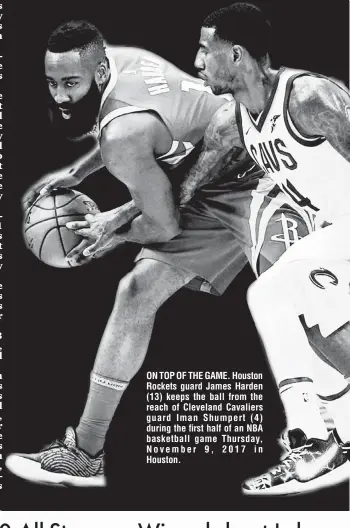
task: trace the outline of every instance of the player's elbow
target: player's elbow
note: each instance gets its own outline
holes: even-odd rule
[[[175,221],[166,226],[162,226],[162,228],[158,236],[158,241],[164,243],[170,241],[181,233],[181,229],[179,223]]]
[[[165,235],[168,239],[164,241],[168,241],[174,238],[180,234],[182,230],[180,224],[180,214],[178,210],[175,210],[174,215],[171,219],[171,220],[167,225],[165,231]]]
[[[177,228],[174,227],[167,230],[165,234],[165,238],[164,242],[167,242],[179,235],[181,233],[181,229],[180,226],[175,227]]]
[[[143,244],[160,243],[165,243],[169,241],[181,233],[181,229],[178,222],[176,218],[170,219],[166,221],[148,217],[144,212],[140,219],[142,220],[138,230],[138,239],[139,243]]]
[[[160,243],[164,243],[169,241],[174,238],[181,233],[180,220],[180,216],[179,212],[175,210],[170,214],[169,211],[161,213],[160,214],[159,210],[157,215],[153,214],[149,216],[145,210],[143,213],[144,221],[147,226],[147,238],[149,235],[153,242]]]

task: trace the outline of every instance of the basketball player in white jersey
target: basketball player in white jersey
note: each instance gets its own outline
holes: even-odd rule
[[[271,68],[269,56],[270,25],[257,7],[242,2],[213,12],[203,23],[196,63],[200,76],[215,94],[231,93],[236,100],[219,109],[207,130],[204,149],[187,183],[187,192],[191,193],[191,177],[194,188],[215,178],[215,170],[230,149],[234,156],[244,147],[264,172],[267,177],[271,177],[287,195],[314,218],[315,232],[298,241],[265,273],[251,287],[248,298],[251,311],[266,348],[267,355],[286,411],[288,430],[286,436],[291,450],[284,460],[265,474],[246,482],[242,488],[248,493],[285,493],[314,489],[331,482],[336,473],[350,474],[346,457],[350,438],[350,396],[348,383],[350,374],[350,348],[343,337],[348,335],[350,312],[349,282],[350,278],[350,246],[348,242],[350,229],[350,99],[348,91],[330,80],[319,75],[285,68],[276,71]],[[340,347],[330,347],[328,360],[339,372],[324,362],[323,368],[326,374],[321,390],[334,394],[328,401],[335,419],[337,431],[328,434],[318,408],[314,378],[313,355],[299,316],[303,317],[308,328],[318,325],[321,335],[336,343]],[[256,40],[248,39],[247,34],[253,34]]]

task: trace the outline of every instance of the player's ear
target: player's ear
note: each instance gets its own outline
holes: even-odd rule
[[[108,72],[107,61],[103,60],[98,66],[95,74],[95,78],[96,82],[98,85],[102,84],[107,81],[108,76]]]
[[[234,45],[232,48],[232,59],[234,63],[238,64],[242,60],[244,51],[242,47],[238,45]]]

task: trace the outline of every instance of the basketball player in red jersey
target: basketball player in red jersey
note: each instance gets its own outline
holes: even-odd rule
[[[286,194],[314,217],[315,232],[298,241],[265,273],[250,288],[248,299],[251,311],[266,348],[268,358],[281,394],[287,417],[289,453],[283,461],[263,475],[245,482],[243,488],[247,493],[272,494],[306,491],[328,485],[341,474],[349,476],[346,453],[349,449],[350,431],[350,395],[348,382],[350,377],[349,330],[349,263],[350,249],[347,243],[350,224],[350,185],[349,172],[350,150],[350,99],[348,91],[327,78],[306,72],[282,68],[278,71],[271,69],[269,54],[270,25],[258,8],[248,4],[238,3],[215,12],[204,21],[196,63],[199,75],[216,94],[231,93],[235,100],[219,109],[208,128],[204,141],[204,150],[186,182],[186,192],[215,178],[215,167],[230,149],[234,157],[245,149],[263,170],[266,178],[272,178]],[[306,324],[321,341],[330,345],[324,349],[328,362],[323,364],[322,394],[334,394],[327,399],[338,431],[329,434],[320,415],[314,382],[315,372],[312,362],[314,357],[299,317],[303,315]]]
[[[142,251],[133,270],[120,282],[115,304],[101,342],[91,377],[91,385],[86,407],[76,430],[68,429],[64,443],[53,444],[49,449],[28,459],[39,464],[37,479],[45,482],[59,478],[68,485],[100,485],[104,483],[102,450],[109,425],[124,390],[143,362],[148,346],[157,309],[182,286],[198,284],[203,291],[222,292],[247,261],[232,231],[242,231],[243,216],[249,217],[249,203],[260,172],[248,157],[241,162],[236,175],[244,176],[235,182],[240,198],[234,202],[242,212],[236,223],[230,219],[230,228],[195,206],[184,208],[179,225],[179,216],[171,188],[172,168],[184,160],[200,141],[211,118],[225,100],[215,96],[203,84],[152,53],[134,48],[111,48],[106,53],[101,33],[87,22],[70,22],[57,29],[51,36],[45,59],[45,67],[49,89],[55,104],[52,109],[55,123],[71,137],[89,132],[98,118],[100,147],[79,164],[78,168],[44,179],[32,187],[24,198],[24,206],[28,207],[40,192],[47,192],[53,187],[75,186],[90,173],[104,165],[129,188],[133,201],[120,208],[88,218],[92,230],[98,229],[108,243],[108,249],[126,241],[144,244],[154,242],[165,250],[158,256],[149,248]],[[86,246],[91,246],[93,237],[89,236],[68,258],[77,262]],[[122,235],[115,235],[115,230],[127,223]],[[247,247],[251,245],[249,230],[245,234]],[[85,235],[88,227],[79,226]],[[283,244],[275,242],[278,251]]]
[[[246,258],[240,247],[244,247],[255,270],[261,272],[279,257],[285,247],[280,241],[282,235],[288,244],[305,235],[311,227],[308,214],[300,216],[270,181],[257,182],[261,171],[244,155],[234,160],[236,168],[218,185],[204,187],[190,206],[182,208],[180,225],[169,185],[172,175],[169,169],[183,159],[203,137],[204,131],[212,116],[225,102],[202,89],[204,85],[150,52],[128,48],[116,48],[105,56],[102,38],[96,29],[85,23],[70,23],[59,28],[51,37],[46,58],[46,74],[60,124],[71,135],[78,135],[90,130],[98,113],[101,151],[97,149],[75,170],[70,168],[65,174],[47,178],[33,187],[25,197],[25,204],[30,205],[40,191],[47,192],[51,187],[75,185],[103,164],[129,187],[134,201],[114,211],[88,217],[86,223],[70,226],[87,236],[87,241],[69,256],[77,261],[95,238],[100,251],[112,248],[127,240],[142,243],[159,242],[156,246],[146,248],[141,252],[134,270],[120,282],[115,305],[100,346],[91,378],[91,387],[85,410],[76,431],[69,427],[64,443],[58,443],[30,458],[41,464],[36,478],[46,481],[58,479],[70,485],[97,485],[103,481],[103,456],[101,452],[108,427],[124,389],[142,364],[148,345],[156,312],[163,302],[184,285],[191,285],[198,276],[201,290],[221,293],[245,264]],[[185,179],[181,194],[183,205],[193,194],[186,187]],[[115,230],[129,221],[128,230],[116,235]],[[231,166],[221,162],[220,176]],[[293,226],[294,240],[288,238],[288,226]],[[279,225],[287,227],[286,232],[277,230]],[[269,231],[268,244],[263,236]],[[167,162],[167,174],[163,171]]]

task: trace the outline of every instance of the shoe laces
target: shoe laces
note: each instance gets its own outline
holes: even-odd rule
[[[285,468],[289,471],[294,463],[302,459],[302,455],[306,448],[311,447],[312,444],[305,444],[302,446],[292,449],[291,450],[289,442],[284,444],[289,452],[289,453],[283,461],[278,465],[274,468],[270,470],[271,474],[275,475],[282,472]]]
[[[57,439],[46,445],[45,445],[42,450],[42,451],[46,451],[51,449],[54,448],[67,448],[63,440]]]
[[[290,442],[289,438],[287,433],[284,433],[279,437],[279,441],[280,445],[286,449],[286,451],[290,452],[291,451]]]
[[[76,446],[74,440],[74,438],[67,430],[65,436],[63,439],[57,439],[52,442],[43,448],[42,451],[46,451],[55,448],[59,448],[63,449],[72,450],[76,449]]]

